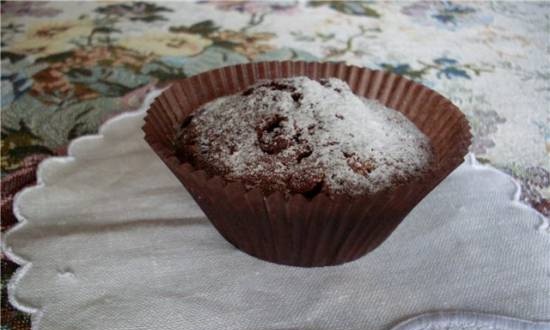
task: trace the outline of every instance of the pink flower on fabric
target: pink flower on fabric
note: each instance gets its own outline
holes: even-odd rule
[[[7,1],[1,5],[1,14],[20,16],[47,17],[55,16],[62,12],[61,10],[53,8],[46,7],[47,3],[43,2],[31,2]]]

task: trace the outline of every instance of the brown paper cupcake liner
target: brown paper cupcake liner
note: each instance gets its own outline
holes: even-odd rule
[[[157,98],[148,111],[143,128],[147,142],[187,189],[221,235],[239,249],[258,258],[276,263],[306,267],[334,265],[357,259],[375,248],[384,241],[414,207],[457,166],[462,163],[471,139],[468,121],[455,105],[433,90],[395,74],[336,63],[316,63],[286,61],[253,63],[224,67],[174,82],[168,89]],[[321,193],[309,200],[300,194],[285,195],[279,192],[266,195],[259,189],[247,190],[241,182],[228,181],[218,176],[209,176],[206,172],[187,163],[181,163],[175,156],[174,144],[176,133],[181,122],[201,105],[219,97],[236,93],[263,79],[271,79],[304,75],[313,79],[335,77],[347,82],[355,94],[376,100],[404,114],[430,139],[434,152],[434,161],[421,177],[373,194],[358,196],[331,196]]]

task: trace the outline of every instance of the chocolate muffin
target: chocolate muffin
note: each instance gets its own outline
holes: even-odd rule
[[[331,195],[357,195],[376,192],[421,175],[432,159],[432,152],[428,138],[402,114],[375,101],[356,96],[345,82],[334,78],[315,81],[304,76],[259,82],[239,94],[222,97],[206,104],[184,120],[178,133],[175,146],[178,159],[206,171],[211,175],[219,175],[230,181],[239,180],[249,188],[259,187],[266,193],[281,191],[288,194],[300,193],[310,198],[321,192]]]
[[[143,129],[146,141],[183,185],[219,233],[239,250],[261,259],[281,264],[308,267],[335,265],[355,260],[379,246],[419,202],[462,162],[471,140],[468,121],[455,105],[437,92],[393,73],[328,62],[281,61],[248,63],[219,68],[175,82],[157,98],[148,111]]]

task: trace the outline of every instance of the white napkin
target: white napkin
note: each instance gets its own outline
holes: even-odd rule
[[[142,140],[143,111],[110,120],[101,130],[101,135],[79,138],[69,149],[70,157],[50,159],[43,163],[38,174],[40,184],[21,193],[16,200],[16,212],[22,223],[6,235],[4,250],[12,258],[25,265],[10,283],[10,298],[16,306],[33,313],[33,329],[388,329],[394,326],[401,329],[550,329],[550,323],[538,323],[465,313],[458,320],[455,313],[421,317],[398,325],[401,321],[419,314],[439,310],[462,310],[505,315],[530,320],[550,320],[550,236],[547,219],[517,201],[518,188],[511,178],[500,172],[476,164],[471,160],[460,167],[425,199],[378,249],[357,261],[340,266],[309,269],[275,265],[248,256],[227,243],[212,227],[184,189]]]

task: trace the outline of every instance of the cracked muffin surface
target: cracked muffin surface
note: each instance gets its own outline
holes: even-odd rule
[[[356,96],[345,82],[334,78],[315,81],[304,76],[260,82],[237,94],[219,98],[202,106],[181,123],[175,146],[179,161],[191,163],[196,169],[203,169],[211,175],[219,175],[230,181],[242,181],[248,189],[259,187],[266,193],[281,191],[285,193],[300,193],[307,197],[313,197],[321,192],[331,195],[345,194],[350,196],[376,192],[421,175],[431,160],[432,154],[428,138],[402,114],[375,101]]]

